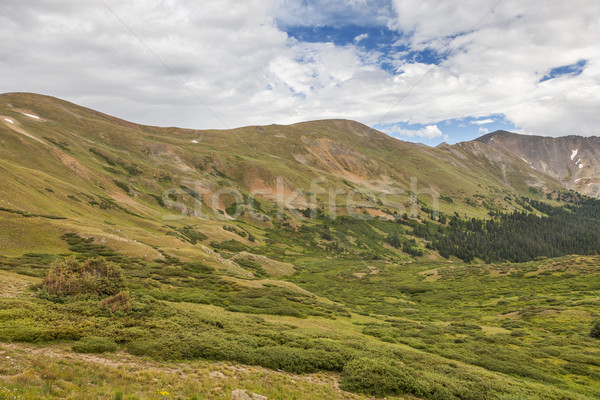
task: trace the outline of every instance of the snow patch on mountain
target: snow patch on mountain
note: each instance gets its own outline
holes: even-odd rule
[[[30,118],[38,120],[41,118],[35,115],[23,112],[22,113],[22,114]]]

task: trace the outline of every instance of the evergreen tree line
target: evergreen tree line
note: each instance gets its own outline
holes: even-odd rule
[[[571,254],[590,254],[600,252],[600,200],[580,197],[570,204],[560,207],[525,198],[520,199],[540,213],[516,211],[511,213],[494,213],[491,219],[461,219],[456,215],[449,218],[447,227],[428,221],[421,223],[413,220],[404,222],[413,227],[414,234],[430,241],[429,247],[435,249],[444,257],[456,256],[468,262],[478,257],[486,262],[499,262],[503,261],[520,262],[529,261],[541,256],[556,257]]]

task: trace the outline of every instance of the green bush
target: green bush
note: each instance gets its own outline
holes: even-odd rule
[[[84,295],[88,294],[102,296],[112,296],[122,292],[125,286],[124,278],[121,270],[119,266],[102,258],[92,258],[80,262],[75,257],[71,257],[64,260],[53,263],[42,285],[42,290],[47,293],[56,296]]]
[[[250,270],[255,276],[259,277],[263,277],[268,276],[268,275],[261,265],[255,261],[249,259],[239,258],[234,261],[245,269]]]
[[[332,351],[316,348],[306,348],[283,346],[275,344],[263,347],[257,347],[261,339],[254,336],[239,334],[232,335],[218,333],[214,331],[208,331],[190,335],[165,335],[156,339],[137,338],[127,343],[127,350],[134,355],[151,357],[162,360],[181,360],[201,358],[220,361],[227,360],[252,365],[258,365],[272,369],[281,369],[287,372],[296,373],[311,373],[321,371],[341,371],[348,359],[347,351]]]
[[[78,342],[72,346],[72,351],[79,353],[98,353],[113,352],[117,350],[117,346],[115,342],[111,339],[103,337],[90,336],[83,338]]]
[[[403,368],[392,360],[365,358],[359,358],[351,361],[347,363],[343,370],[342,388],[345,390],[379,396],[417,392],[417,381],[412,377],[410,369]]]
[[[403,251],[408,254],[414,256],[423,256],[424,254],[423,249],[420,248],[415,244],[408,242],[409,243],[405,243],[403,247]]]
[[[331,371],[341,371],[346,361],[344,355],[337,352],[331,352],[319,349],[306,349],[281,346],[270,346],[257,349],[256,353],[257,357],[254,363],[272,369],[281,369],[287,372],[298,373],[311,373],[324,370]]]
[[[600,321],[599,321],[595,323],[591,330],[590,334],[593,338],[600,339]]]
[[[227,240],[229,241],[224,241],[219,243],[217,242],[211,242],[210,245],[214,248],[219,250],[223,250],[233,252],[241,252],[247,250],[247,247],[243,244],[235,240]]]
[[[45,341],[46,331],[44,328],[34,326],[30,326],[20,321],[17,323],[11,323],[10,325],[6,325],[0,332],[0,340],[7,341],[34,343]]]
[[[131,190],[128,185],[122,182],[117,180],[113,180],[114,183],[123,190],[127,193],[129,194],[131,191]]]
[[[197,243],[205,240],[208,239],[208,236],[201,232],[194,229],[195,228],[191,226],[187,226],[183,228],[174,228],[175,230],[184,236],[186,240],[192,244],[196,244]]]
[[[127,314],[131,312],[134,304],[133,300],[128,292],[122,291],[114,295],[105,299],[101,302],[101,306],[110,309],[114,313],[121,312]]]
[[[159,338],[153,340],[142,339],[130,341],[127,346],[127,350],[134,355],[143,356],[147,356],[163,360],[178,360],[202,358],[216,360],[231,360],[249,364],[253,364],[255,359],[252,347],[240,342],[241,337],[234,338],[221,336],[212,332],[203,332],[192,335],[165,335]]]

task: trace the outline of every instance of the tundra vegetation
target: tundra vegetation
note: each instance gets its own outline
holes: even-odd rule
[[[600,274],[599,201],[575,193],[511,154],[500,156],[481,141],[471,153],[472,143],[431,148],[398,141],[351,121],[318,121],[287,126],[237,128],[235,142],[222,131],[197,131],[135,125],[55,99],[29,94],[0,95],[0,111],[16,124],[0,124],[0,169],[3,179],[0,200],[0,399],[228,399],[234,389],[243,389],[275,399],[406,399],[473,400],[596,399],[600,397]],[[286,191],[309,186],[322,176],[324,182],[303,194],[316,200],[315,208],[301,202],[279,211],[275,199],[255,192]],[[432,196],[413,192],[411,176],[440,190],[439,211]],[[399,193],[397,198],[376,195],[372,186]],[[22,118],[21,109],[42,118]],[[339,194],[332,201],[324,187]]]
[[[73,234],[63,235],[73,255],[25,254],[21,257],[0,258],[4,283],[23,275],[32,281],[28,289],[0,298],[0,341],[7,343],[24,343],[78,353],[95,353],[110,357],[115,351],[137,357],[140,363],[156,361],[164,365],[192,365],[199,360],[240,364],[293,374],[332,373],[343,389],[354,393],[392,398],[463,399],[527,398],[595,398],[600,380],[597,283],[600,272],[600,256],[543,257],[523,263],[470,264],[437,260],[411,259],[396,242],[416,244],[406,224],[377,220],[322,220],[319,224],[292,229],[284,224],[270,230],[265,236],[282,238],[247,249],[294,265],[296,271],[282,280],[267,279],[266,271],[244,279],[217,272],[201,262],[185,262],[175,259],[148,261],[125,256]],[[73,369],[67,376],[32,372],[23,365],[1,379],[4,399],[12,393],[23,398],[72,396],[84,390],[87,371]],[[127,398],[146,398],[146,389],[133,383],[139,378],[122,376],[96,392],[122,393]],[[178,385],[177,398],[220,398],[200,387],[193,395]],[[281,382],[281,387],[263,391],[266,396],[294,389]],[[32,385],[21,384],[26,370],[38,376]],[[253,273],[261,268],[258,261],[239,263]],[[226,257],[238,250],[224,246],[218,250]],[[276,252],[282,242],[294,252]],[[362,238],[360,245],[349,239],[350,235]],[[3,360],[3,369],[13,368]]]

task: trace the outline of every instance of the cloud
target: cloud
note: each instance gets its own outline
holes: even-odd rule
[[[600,134],[600,49],[595,38],[600,37],[600,2],[545,0],[518,1],[442,0],[249,0],[241,3],[231,0],[206,0],[200,3],[189,0],[119,2],[105,0],[109,6],[139,37],[134,36],[101,2],[5,0],[0,4],[0,86],[5,91],[28,91],[50,94],[139,123],[197,128],[218,128],[257,124],[285,123],[324,118],[348,118],[372,125],[418,124],[427,127],[411,137],[444,138],[433,129],[443,121],[475,118],[474,124],[483,125],[490,115],[500,115],[523,131],[543,135]],[[349,37],[347,44],[335,45],[327,38],[309,43],[290,37],[284,29],[291,25],[314,26],[358,26],[394,29],[401,41],[365,49],[359,42],[362,35]],[[225,126],[198,100],[198,96],[225,122]]]
[[[364,33],[359,35],[354,38],[354,42],[358,43],[359,42],[368,38],[370,36],[366,33]]]
[[[600,3],[589,7],[587,1],[580,0],[567,4],[556,0],[523,2],[503,0],[489,13],[496,1],[484,2],[477,1],[463,2],[432,0],[400,0],[393,2],[399,15],[395,25],[398,30],[412,32],[406,43],[413,49],[429,48],[444,54],[444,60],[434,67],[411,97],[411,102],[419,104],[416,114],[408,106],[391,117],[396,119],[402,115],[411,115],[410,123],[434,123],[442,120],[469,116],[475,117],[499,113],[525,131],[556,136],[570,134],[594,135],[599,133],[600,116],[594,116],[592,109],[600,106],[600,50],[593,43],[600,33]],[[576,73],[541,82],[542,78],[559,65],[576,66]],[[425,95],[432,100],[428,111],[424,106]],[[588,60],[585,64],[577,61]]]
[[[274,15],[280,26],[334,26],[338,27],[346,25],[365,26],[388,26],[394,17],[393,4],[388,0],[280,0],[274,10]]]
[[[427,139],[433,139],[441,137],[445,137],[443,133],[436,125],[429,125],[417,130],[406,129],[396,126],[392,126],[384,129],[383,131],[391,136],[396,136],[412,138],[413,137],[417,137]]]
[[[482,125],[493,123],[496,121],[493,119],[487,118],[489,119],[475,120],[471,121],[471,124]]]

